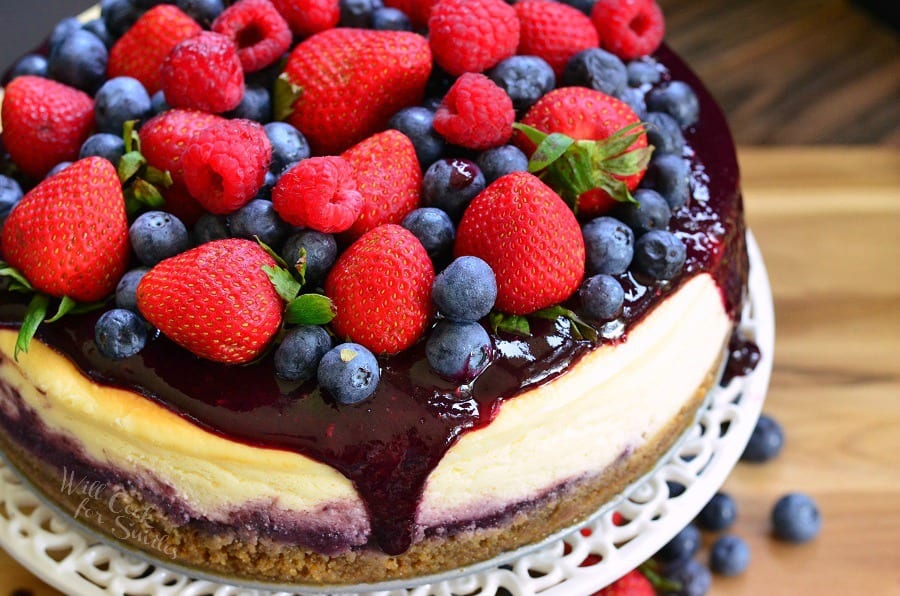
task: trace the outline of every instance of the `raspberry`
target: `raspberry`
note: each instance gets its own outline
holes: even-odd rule
[[[300,37],[307,37],[324,30],[336,27],[340,20],[340,13],[339,0],[272,0],[272,4],[288,23],[292,32]]]
[[[245,72],[255,72],[275,63],[290,47],[293,38],[288,24],[275,8],[269,0],[241,0],[228,8],[216,18],[211,27],[212,31],[230,38],[238,48],[237,53]]]
[[[276,211],[284,220],[293,225],[307,227],[323,233],[338,233],[349,229],[361,213],[364,201],[362,194],[358,191],[351,164],[341,157],[328,156],[310,158],[302,161],[282,176],[273,190],[272,200]]]
[[[538,56],[546,61],[553,69],[557,79],[560,79],[570,58],[583,50],[597,47],[599,42],[597,31],[589,18],[577,9],[564,4],[539,0],[525,0],[514,5],[520,24],[520,39],[516,54]]]
[[[212,32],[203,32],[176,45],[164,62],[161,70],[163,91],[168,104],[173,107],[192,108],[207,112],[220,113],[234,109],[239,105],[244,93],[244,74],[235,44],[226,36]]]
[[[405,13],[410,19],[416,28],[423,28],[427,26],[430,12],[434,4],[436,4],[437,0],[384,0],[384,6],[398,9]]]
[[[432,9],[428,22],[430,43],[436,62],[449,73],[457,76],[466,72],[481,72],[494,66],[502,60],[515,54],[519,39],[520,26],[514,9],[502,0],[440,0]]]
[[[664,36],[665,26],[662,12],[655,0],[601,0],[595,4],[591,15],[591,19],[599,34],[601,47],[609,51],[624,60],[631,60],[653,53],[660,45]]]
[[[271,146],[261,125],[248,120],[235,119],[222,121],[203,130],[196,136],[181,158],[184,180],[191,195],[211,213],[225,214],[235,211],[251,200],[263,185],[271,158]]]
[[[515,120],[515,113],[512,101],[505,91],[483,74],[467,73],[460,76],[445,96],[434,117],[433,128],[450,143],[474,150],[484,150],[502,145],[510,139],[513,131],[512,126]]]

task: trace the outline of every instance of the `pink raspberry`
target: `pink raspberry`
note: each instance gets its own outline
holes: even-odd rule
[[[348,230],[362,212],[364,201],[362,194],[358,190],[352,167],[344,158],[333,156],[311,158],[301,161],[281,177],[273,190],[272,197],[274,208],[281,218],[292,225],[307,227],[323,233],[336,233]]]
[[[238,47],[237,53],[245,72],[256,72],[274,63],[290,48],[292,40],[291,30],[285,20],[269,0],[240,0],[220,14],[212,24],[211,30],[230,38]]]
[[[559,81],[570,58],[583,50],[597,47],[599,42],[597,32],[591,20],[579,10],[564,4],[542,0],[524,0],[515,4],[514,8],[519,19],[521,28],[517,54],[537,56],[544,59],[553,69]]]
[[[190,108],[213,113],[222,113],[236,108],[244,95],[244,72],[234,43],[226,36],[212,32],[203,32],[176,45],[164,62],[161,70],[162,86],[167,103],[173,107]]]
[[[666,30],[662,11],[654,0],[600,0],[595,4],[591,15],[591,19],[600,36],[600,46],[624,60],[630,60],[653,53],[661,44]]]
[[[314,34],[337,26],[340,19],[340,13],[339,0],[272,0],[273,5],[288,23],[292,32],[299,37],[308,37]]]
[[[428,20],[430,45],[436,62],[449,73],[455,76],[468,72],[482,72],[494,66],[501,61],[515,54],[519,39],[520,25],[514,9],[503,0],[440,0],[432,9]]]
[[[509,141],[513,131],[512,126],[515,120],[515,113],[512,101],[505,91],[483,74],[467,73],[460,76],[444,97],[434,117],[433,128],[450,143],[474,150],[483,150],[499,146]]]
[[[272,147],[261,124],[249,120],[233,119],[214,124],[198,133],[181,158],[184,181],[190,194],[211,213],[226,214],[235,211],[254,198],[263,185],[271,159]]]

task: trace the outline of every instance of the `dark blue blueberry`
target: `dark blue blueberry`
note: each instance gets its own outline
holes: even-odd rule
[[[107,49],[111,49],[112,45],[114,45],[114,40],[107,29],[105,21],[101,18],[96,18],[84,23],[83,28],[97,36],[103,42]]]
[[[38,54],[27,54],[17,61],[10,72],[10,79],[27,75],[43,77],[48,77],[48,65],[46,57]]]
[[[130,120],[136,120],[141,121],[149,116],[152,108],[151,99],[143,85],[137,79],[122,76],[114,78],[107,81],[100,87],[95,96],[95,120],[98,131],[122,136],[124,123]]]
[[[577,86],[590,88],[612,96],[617,96],[627,85],[627,72],[625,64],[615,55],[599,48],[589,48],[578,53],[570,58],[564,70],[563,81],[563,86]]]
[[[282,73],[289,54],[284,54],[281,58],[270,65],[260,70],[250,73],[245,73],[245,82],[247,87],[261,87],[272,90],[277,79]]]
[[[170,109],[171,107],[166,101],[164,93],[161,89],[151,96],[151,109],[150,116],[157,115]]]
[[[205,28],[209,28],[212,23],[219,14],[224,11],[225,7],[222,0],[176,0],[175,5]]]
[[[702,541],[701,534],[696,525],[689,524],[680,531],[654,555],[654,558],[663,563],[667,563],[682,560],[687,560],[692,558],[699,551]]]
[[[299,262],[301,255],[301,249],[305,251],[306,272],[305,273],[306,287],[320,287],[337,257],[338,249],[337,243],[333,235],[323,233],[313,230],[303,230],[291,235],[284,244],[280,254],[289,266],[294,266]]]
[[[586,15],[590,16],[592,11],[593,7],[597,0],[558,0],[562,3],[573,7],[577,9]]]
[[[435,326],[426,343],[426,358],[434,371],[445,378],[461,383],[471,381],[487,367],[491,360],[492,348],[491,340],[484,328],[478,322],[455,322],[441,319]]]
[[[807,542],[817,536],[821,528],[821,516],[817,505],[811,497],[802,493],[790,493],[780,498],[773,508],[771,518],[774,536],[780,540],[795,543]]]
[[[414,106],[399,111],[388,121],[388,127],[398,130],[408,137],[413,143],[420,166],[425,169],[441,157],[445,146],[443,138],[434,131],[433,126],[434,112],[424,107]]]
[[[114,309],[104,313],[97,321],[95,325],[95,342],[100,353],[104,356],[111,359],[125,359],[138,353],[145,347],[148,337],[147,329],[142,318],[133,311],[124,309]]]
[[[389,7],[381,7],[374,10],[372,14],[372,29],[379,30],[413,31],[413,26],[411,21],[407,15],[402,11],[398,9]]]
[[[198,246],[215,240],[226,239],[231,237],[226,216],[208,213],[203,213],[195,223],[192,230],[192,240],[194,245]]]
[[[479,155],[477,162],[485,178],[486,184],[489,185],[498,178],[510,173],[528,170],[528,157],[517,147],[513,145],[503,145],[498,147],[486,150]]]
[[[443,209],[454,221],[458,221],[465,209],[474,197],[480,193],[486,186],[484,176],[480,168],[470,160],[459,158],[441,159],[433,163],[426,171],[423,177],[422,196],[423,205]]]
[[[73,162],[65,161],[57,164],[47,173],[46,178],[48,178],[60,172],[72,164]]]
[[[475,322],[491,312],[497,297],[497,284],[495,275],[489,264],[476,256],[464,256],[456,259],[435,277],[432,287],[432,298],[439,311],[445,318],[459,322]]]
[[[696,523],[701,529],[714,532],[724,530],[730,528],[736,520],[738,514],[736,502],[729,494],[718,491],[701,510],[696,518]]]
[[[623,203],[617,206],[614,211],[615,216],[631,227],[637,237],[653,230],[667,230],[671,217],[671,211],[667,202],[660,194],[651,189],[638,189],[632,194],[638,203]]]
[[[115,292],[115,303],[118,308],[139,312],[136,295],[137,288],[140,282],[150,269],[146,267],[140,267],[129,271],[125,273],[118,283]]]
[[[180,219],[169,213],[161,211],[150,211],[139,216],[130,227],[129,236],[133,250],[139,261],[146,266],[152,266],[167,258],[174,256],[190,248],[191,242],[186,228]]]
[[[649,144],[655,147],[655,154],[669,153],[681,156],[685,145],[685,139],[681,128],[677,121],[670,115],[662,112],[649,112],[644,116]]]
[[[127,30],[131,28],[144,12],[133,0],[101,0],[101,17],[105,22],[107,30],[114,39],[121,37]]]
[[[671,81],[668,85],[649,91],[646,99],[649,110],[667,113],[673,117],[683,129],[695,124],[699,118],[699,100],[693,89],[686,83],[682,81]]]
[[[612,276],[601,274],[586,278],[579,289],[579,295],[585,314],[590,318],[602,322],[607,322],[615,319],[622,313],[625,296],[622,284]]]
[[[347,405],[358,403],[370,397],[376,390],[380,380],[380,369],[378,361],[368,349],[361,345],[353,343],[345,343],[334,347],[323,356],[317,370],[317,379],[321,388],[339,403]]]
[[[240,103],[235,109],[225,115],[231,118],[241,118],[258,122],[265,124],[272,120],[272,103],[269,91],[265,88],[247,86]]]
[[[133,0],[137,7],[146,10],[162,4],[172,4],[171,0]]]
[[[757,463],[767,462],[780,454],[784,444],[784,433],[780,424],[773,418],[763,413],[759,418],[741,457],[742,461]]]
[[[59,21],[54,27],[47,41],[48,46],[51,51],[64,41],[70,35],[76,31],[82,29],[82,24],[76,17],[66,17]]]
[[[664,230],[653,230],[642,235],[635,243],[633,265],[635,272],[657,281],[670,280],[677,276],[682,270],[686,259],[686,248],[682,241],[671,232]]]
[[[383,8],[383,4],[382,0],[339,0],[340,14],[340,26],[345,27],[371,29],[373,24],[373,14],[376,9]]]
[[[588,275],[604,274],[609,275],[618,275],[624,273],[628,268],[633,258],[635,237],[629,226],[615,218],[604,216],[593,219],[582,228],[586,252],[586,271]]]
[[[443,98],[439,96],[431,96],[425,98],[422,103],[422,107],[423,107],[433,113],[437,111],[442,103]]]
[[[536,56],[523,56],[511,56],[503,60],[487,72],[488,77],[500,87],[505,90],[512,100],[514,108],[519,115],[523,114],[544,95],[555,87],[556,79],[552,67],[544,60]]]
[[[323,357],[332,348],[332,339],[323,326],[301,326],[292,329],[286,333],[281,343],[276,350],[274,356],[275,373],[284,380],[301,382],[309,380],[316,376],[319,364]]]
[[[659,64],[651,58],[644,58],[629,62],[626,67],[628,80],[628,85],[635,87],[641,87],[645,85],[652,85],[658,83],[661,79],[661,72]]]
[[[665,577],[681,587],[677,590],[664,592],[666,596],[705,596],[709,593],[712,582],[712,574],[706,566],[693,559],[686,559],[677,561],[664,568],[663,572]]]
[[[638,89],[626,86],[616,95],[616,98],[627,104],[641,121],[645,119],[646,111],[645,94]]]
[[[0,174],[0,221],[4,220],[9,214],[11,210],[23,197],[23,191],[17,181],[10,177]]]
[[[435,111],[440,103],[442,98],[456,81],[456,77],[450,74],[435,64],[432,69],[430,76],[426,85],[426,99],[423,105]],[[427,104],[435,104],[432,106],[426,105]]]
[[[291,125],[284,122],[272,122],[265,125],[264,129],[272,147],[272,162],[269,170],[277,175],[285,171],[288,165],[307,158],[311,155],[308,142],[301,132]]]
[[[736,576],[745,571],[750,561],[750,550],[748,544],[741,538],[735,535],[726,535],[719,538],[713,543],[710,553],[710,568],[713,573],[724,576]]]
[[[120,136],[108,133],[99,133],[89,137],[84,143],[80,150],[79,158],[84,158],[94,156],[102,157],[111,162],[114,166],[118,167],[119,161],[124,154],[125,146],[123,138]]]
[[[690,197],[690,165],[688,161],[675,154],[662,154],[653,156],[641,184],[641,187],[652,188],[662,195],[666,200],[673,212],[684,206]]]
[[[264,184],[259,190],[255,198],[270,201],[273,188],[277,183],[279,176],[267,170],[264,180]]]
[[[102,40],[92,33],[83,29],[79,29],[70,34],[51,50],[48,60],[48,73],[50,77],[58,81],[86,92],[93,95],[102,84],[105,79],[108,60],[108,51]]]
[[[440,209],[431,207],[423,207],[410,212],[403,220],[401,225],[417,237],[428,253],[433,263],[439,268],[451,258],[455,236],[455,229],[453,223],[447,213]]]
[[[290,231],[290,226],[279,217],[271,202],[263,199],[253,199],[236,211],[228,215],[228,226],[233,237],[252,239],[257,238],[277,251]]]

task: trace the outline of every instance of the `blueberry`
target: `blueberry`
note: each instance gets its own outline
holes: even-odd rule
[[[92,33],[83,29],[79,29],[70,34],[51,50],[48,60],[48,72],[51,78],[68,85],[84,91],[93,95],[102,84],[105,79],[108,60],[108,51],[102,40]]]
[[[750,561],[750,549],[746,542],[741,538],[735,535],[726,535],[719,538],[713,543],[710,553],[710,568],[712,572],[724,576],[736,576],[745,571]]]
[[[699,118],[699,100],[693,89],[686,83],[682,81],[672,81],[663,87],[649,91],[646,98],[648,110],[664,112],[674,117],[682,128],[686,128],[695,124]]]
[[[418,238],[428,253],[433,263],[440,266],[447,262],[451,256],[455,237],[455,228],[449,216],[441,209],[430,207],[423,207],[410,212],[400,224]]]
[[[629,62],[626,67],[628,80],[628,85],[634,87],[641,87],[645,85],[652,85],[658,83],[661,79],[662,74],[658,63],[650,57]]]
[[[175,5],[205,28],[209,28],[212,23],[219,14],[224,11],[225,7],[222,0],[176,0]]]
[[[98,131],[122,136],[124,123],[131,120],[143,120],[149,116],[152,108],[151,99],[143,85],[136,79],[124,76],[114,78],[107,81],[100,87],[95,96],[95,120]]]
[[[645,120],[646,111],[645,94],[638,89],[626,86],[616,94],[616,98],[628,105],[635,114],[641,120]]]
[[[48,65],[46,57],[38,54],[27,54],[17,61],[10,72],[10,79],[27,75],[43,77],[48,77]]]
[[[666,200],[673,212],[687,204],[690,194],[690,166],[688,161],[677,155],[665,154],[655,155],[651,160],[641,184],[642,187],[651,188],[660,193]]]
[[[4,220],[9,214],[12,209],[23,197],[23,190],[17,181],[10,177],[0,174],[0,221]]]
[[[277,183],[280,176],[275,174],[268,170],[265,175],[263,185],[259,190],[255,198],[267,201],[271,201],[272,190]]]
[[[114,40],[107,29],[105,21],[101,18],[97,18],[89,21],[83,25],[83,29],[92,33],[98,37],[109,50],[114,44]]]
[[[272,146],[272,162],[270,166],[270,171],[276,174],[280,174],[286,169],[288,165],[310,157],[310,148],[308,142],[301,132],[291,125],[283,122],[272,122],[264,125],[265,133]]]
[[[765,414],[761,414],[757,422],[741,457],[742,461],[758,463],[766,462],[776,457],[782,450],[784,443],[784,433],[780,424],[773,418]]]
[[[484,328],[477,322],[455,322],[441,319],[435,326],[426,343],[426,357],[432,369],[440,375],[456,382],[469,382],[485,369],[490,362],[492,350],[491,340]]]
[[[124,309],[114,309],[104,313],[97,321],[95,325],[95,342],[100,353],[104,356],[111,359],[123,359],[134,355],[141,351],[146,344],[148,337],[147,329],[141,317],[133,311]]]
[[[204,213],[198,219],[193,226],[191,235],[193,244],[197,246],[216,240],[230,238],[231,236],[228,226],[227,220],[227,216],[208,213]]]
[[[150,211],[139,216],[130,227],[129,236],[133,250],[141,263],[148,266],[152,266],[167,258],[174,256],[190,248],[191,244],[187,230],[182,222],[172,214],[161,211]]]
[[[655,558],[664,563],[691,559],[699,551],[702,541],[700,532],[697,526],[689,524],[680,531],[654,555]]]
[[[324,327],[312,325],[296,327],[287,332],[274,354],[274,362],[276,374],[283,379],[290,381],[306,381],[316,376],[319,363],[324,356],[332,348],[332,339]]]
[[[382,0],[339,0],[340,14],[340,27],[363,28],[367,29],[372,28],[373,20],[373,14],[376,9],[384,7]]]
[[[385,7],[375,8],[372,14],[372,29],[380,30],[413,31],[413,26],[408,16],[402,11],[395,8]]]
[[[459,322],[475,322],[491,312],[497,297],[497,284],[495,275],[491,267],[483,260],[474,256],[464,256],[456,259],[435,277],[432,287],[432,298],[440,313],[448,319]]]
[[[114,39],[121,37],[127,30],[131,28],[144,12],[133,0],[101,0],[101,17],[105,22],[107,30]]]
[[[252,86],[247,86],[240,103],[235,109],[225,115],[230,118],[239,118],[256,121],[264,124],[272,121],[272,103],[269,91],[265,88]]]
[[[444,149],[444,139],[434,131],[433,126],[434,112],[421,106],[414,106],[399,111],[388,121],[388,127],[400,131],[412,141],[420,165],[424,170],[442,156]]]
[[[694,559],[688,559],[677,561],[664,568],[664,577],[681,586],[679,590],[671,592],[664,592],[668,596],[706,596],[709,592],[712,582],[712,577],[708,568]]]
[[[65,161],[59,163],[52,168],[47,174],[45,178],[48,178],[60,172],[72,164],[73,163],[69,161]]]
[[[728,493],[717,492],[701,510],[696,518],[696,522],[700,528],[709,531],[719,531],[727,529],[733,525],[737,518],[737,506],[735,500]]]
[[[624,273],[631,263],[634,253],[634,247],[635,239],[633,231],[624,223],[612,217],[604,216],[593,219],[582,228],[586,251],[586,270],[588,275],[602,274],[617,275]]]
[[[622,203],[615,208],[613,215],[631,227],[637,237],[653,230],[664,230],[668,228],[671,217],[671,211],[668,204],[662,195],[651,189],[638,189],[632,194],[638,203]]]
[[[380,370],[378,362],[374,355],[364,346],[354,343],[343,343],[331,349],[322,357],[317,370],[317,380],[322,389],[329,394],[340,404],[349,405],[363,401],[374,393],[380,381]]]
[[[790,493],[780,498],[776,503],[772,511],[771,518],[774,536],[780,540],[795,543],[807,542],[817,536],[821,528],[821,519],[819,510],[814,500],[808,495],[801,493]]]
[[[290,236],[284,244],[280,254],[289,266],[295,266],[300,259],[301,249],[305,250],[306,271],[305,275],[306,287],[316,287],[320,286],[337,258],[338,248],[336,240],[333,235],[323,233],[313,230],[302,230]]]
[[[570,58],[564,70],[563,81],[563,86],[577,86],[590,88],[615,97],[627,86],[627,70],[625,64],[615,55],[599,48],[589,48],[578,53]]]
[[[257,236],[262,242],[276,250],[280,247],[284,239],[290,231],[290,226],[279,217],[271,202],[263,199],[254,199],[227,217],[228,226],[233,237],[252,239]]]
[[[607,322],[615,319],[622,313],[625,296],[622,286],[613,276],[599,274],[586,278],[579,289],[579,295],[585,314],[590,318],[602,322]]]
[[[131,270],[125,273],[120,280],[117,285],[115,293],[115,303],[118,308],[139,312],[136,295],[137,286],[150,269],[146,267],[139,267]]]
[[[686,248],[682,241],[671,232],[664,230],[653,230],[644,234],[635,241],[633,267],[636,273],[658,281],[670,280],[677,276],[682,270],[686,260]]]
[[[435,162],[427,169],[423,177],[422,196],[422,205],[444,209],[453,221],[458,221],[465,209],[474,197],[480,193],[486,186],[484,176],[480,168],[470,160],[459,158],[442,159]]]
[[[79,158],[84,158],[94,156],[102,157],[111,162],[114,166],[118,167],[119,161],[124,154],[125,146],[123,138],[114,134],[104,133],[99,133],[88,137],[80,149]]]
[[[68,36],[82,28],[82,24],[76,17],[66,17],[61,20],[55,25],[48,38],[47,45],[51,51],[62,43]]]
[[[661,112],[650,112],[645,115],[644,120],[647,124],[646,126],[648,142],[655,148],[655,154],[669,153],[681,155],[685,146],[685,138],[680,126],[676,120],[668,114]]]
[[[544,60],[536,56],[513,56],[503,60],[485,74],[499,86],[505,90],[512,100],[517,114],[523,114],[542,97],[556,86],[556,79],[552,67]]]
[[[150,116],[157,115],[170,109],[171,108],[166,101],[164,93],[161,89],[151,96],[151,107]]]
[[[481,153],[478,158],[477,163],[483,174],[488,185],[497,179],[509,173],[528,170],[528,157],[517,147],[513,145],[503,145],[498,147],[487,150]]]

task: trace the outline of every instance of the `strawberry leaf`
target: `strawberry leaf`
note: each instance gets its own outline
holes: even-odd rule
[[[46,323],[52,323],[57,321],[70,312],[76,307],[78,303],[68,296],[64,296],[61,300],[54,317],[46,319]]]
[[[146,181],[140,178],[136,178],[131,186],[125,190],[126,210],[129,216],[133,215],[146,208],[153,209],[159,209],[165,205],[165,200],[158,188]]]
[[[21,272],[5,263],[0,260],[0,277],[7,277],[11,280],[8,289],[10,291],[26,293],[34,292],[34,288]]]
[[[18,361],[18,355],[22,352],[28,353],[31,341],[40,325],[46,317],[49,301],[49,296],[39,293],[34,295],[28,306],[18,334],[14,351],[14,359]]]
[[[566,152],[576,141],[569,136],[559,133],[553,133],[545,138],[538,146],[530,159],[528,167],[530,172],[538,172],[548,167],[562,157]]]
[[[289,266],[285,260],[273,249],[259,238],[258,236],[253,236],[259,246],[275,261],[278,266],[288,270]]]
[[[575,312],[560,305],[557,305],[534,312],[534,316],[553,321],[564,319],[571,322],[577,339],[586,339],[595,343],[599,338],[599,334],[597,330],[587,322],[580,318]]]
[[[653,152],[653,148],[649,147],[636,149],[612,158],[605,159],[602,163],[603,169],[615,175],[623,176],[628,176],[647,167]]]
[[[286,268],[267,266],[261,267],[268,277],[279,296],[286,302],[290,303],[300,294],[301,286]]]
[[[172,177],[169,171],[160,170],[149,165],[147,165],[144,170],[142,178],[152,184],[158,187],[169,188],[174,184]]]
[[[303,88],[291,82],[286,73],[282,73],[275,81],[273,92],[273,113],[276,121],[281,121],[286,120],[292,115],[294,104],[303,92]]]
[[[120,158],[117,170],[120,181],[125,184],[140,172],[141,168],[147,163],[143,155],[136,151],[132,151],[125,154]]]
[[[528,125],[521,123],[514,123],[513,128],[521,133],[532,142],[535,146],[539,146],[548,135],[546,133]]]
[[[125,153],[137,152],[140,153],[140,139],[135,127],[137,126],[138,120],[127,120],[123,126],[123,139],[125,147]]]
[[[493,312],[488,315],[489,324],[495,334],[499,332],[504,332],[521,336],[530,336],[531,332],[530,325],[526,317],[518,315],[510,315],[498,312]]]
[[[330,299],[324,295],[316,294],[303,294],[291,301],[287,306],[285,313],[285,320],[288,324],[301,325],[324,325],[332,321],[336,314],[334,306]]]

